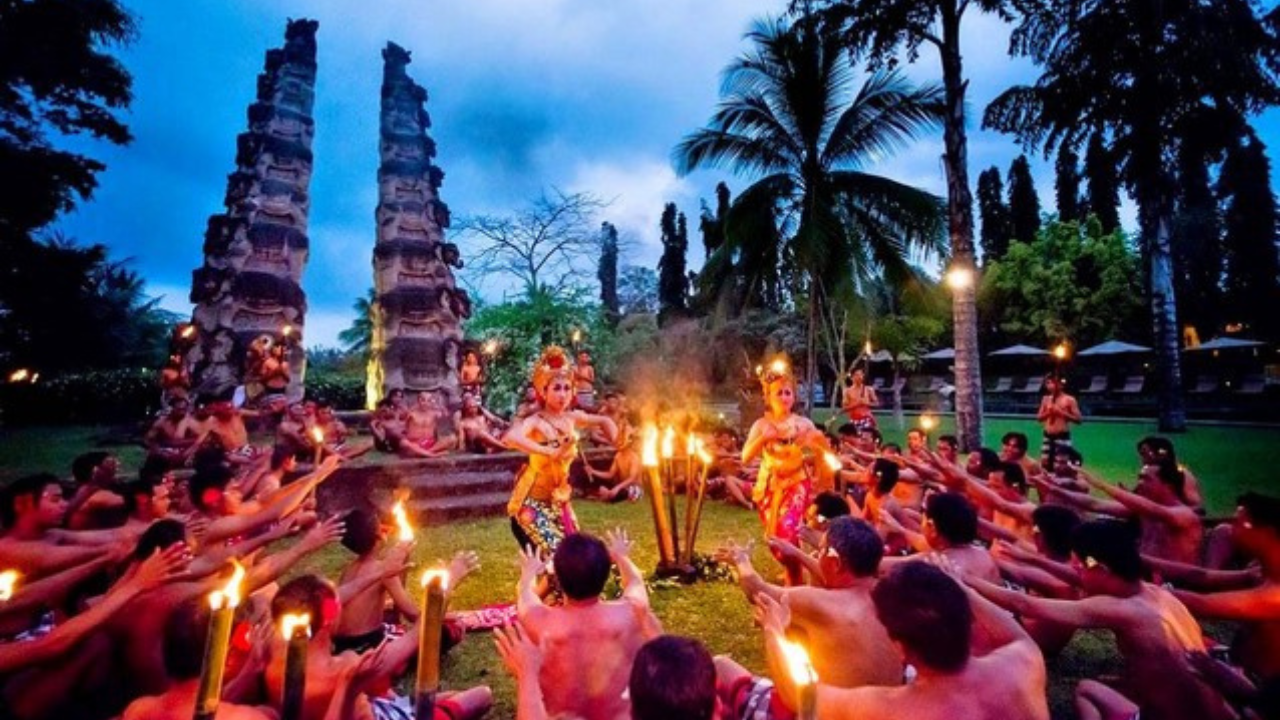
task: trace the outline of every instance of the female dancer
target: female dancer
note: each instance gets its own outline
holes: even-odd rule
[[[528,454],[528,462],[518,473],[514,491],[507,508],[513,533],[522,546],[537,546],[549,559],[565,535],[577,532],[577,523],[570,504],[569,468],[578,454],[578,429],[595,427],[603,429],[606,438],[611,442],[616,441],[617,429],[611,418],[570,409],[574,394],[574,368],[564,350],[552,345],[544,351],[532,372],[532,385],[542,406],[530,415],[517,421],[503,439],[508,447]]]
[[[762,392],[766,403],[765,414],[752,425],[742,452],[742,464],[747,464],[761,456],[760,469],[751,496],[760,514],[766,538],[778,537],[799,545],[798,535],[813,493],[813,478],[803,453],[806,448],[819,452],[827,449],[825,437],[809,419],[792,414],[795,397],[795,381],[785,361],[776,361],[761,373]],[[775,552],[775,556],[785,569],[787,586],[803,583],[801,565]]]

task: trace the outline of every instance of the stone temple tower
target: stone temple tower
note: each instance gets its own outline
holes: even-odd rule
[[[200,339],[187,357],[196,393],[203,396],[222,395],[243,382],[246,352],[252,342],[265,334],[277,342],[288,336],[288,359],[292,374],[288,397],[301,398],[306,355],[302,347],[306,302],[300,283],[308,254],[309,183],[312,171],[313,106],[316,71],[316,20],[289,20],[283,48],[269,50],[257,84],[257,99],[248,109],[248,131],[237,137],[236,170],[228,176],[224,213],[210,216],[205,234],[203,266],[194,271],[190,301],[196,305],[193,317]]]
[[[379,202],[375,212],[376,236],[373,263],[376,296],[372,348],[367,391],[370,404],[392,389],[402,389],[408,393],[437,392],[453,407],[460,401],[457,374],[462,337],[460,322],[470,316],[470,301],[465,291],[456,287],[452,269],[462,267],[457,245],[444,242],[444,231],[449,225],[449,210],[437,195],[445,173],[431,162],[436,155],[435,144],[427,133],[431,121],[424,107],[428,93],[406,75],[411,53],[392,42],[383,51],[384,71],[381,95]]]

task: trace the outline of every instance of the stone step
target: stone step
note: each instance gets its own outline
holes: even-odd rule
[[[407,477],[402,486],[411,489],[413,498],[432,498],[482,494],[493,492],[510,492],[514,481],[514,473],[504,469],[489,471],[439,473],[433,472],[414,477]]]
[[[414,498],[409,501],[408,508],[410,514],[419,523],[433,524],[459,520],[501,516],[505,514],[506,505],[510,496],[509,491],[437,498]]]

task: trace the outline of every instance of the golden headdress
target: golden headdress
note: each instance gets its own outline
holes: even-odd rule
[[[551,345],[544,349],[543,353],[534,365],[531,375],[531,382],[539,397],[545,397],[545,391],[547,387],[554,379],[561,378],[572,381],[575,369],[572,361],[564,349],[557,345]]]
[[[772,383],[782,380],[793,386],[795,381],[790,364],[784,357],[780,356],[766,365],[760,366],[756,371],[762,387],[765,392]]]

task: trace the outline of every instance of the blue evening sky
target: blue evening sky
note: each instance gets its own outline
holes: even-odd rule
[[[141,38],[120,55],[134,77],[135,101],[126,118],[136,138],[127,148],[91,145],[88,150],[109,165],[94,199],[60,221],[56,228],[80,241],[106,243],[116,256],[130,257],[164,306],[186,314],[190,271],[201,264],[202,235],[208,215],[221,211],[226,175],[233,170],[236,135],[243,131],[265,50],[282,44],[286,17],[319,19],[310,259],[303,285],[309,300],[308,345],[337,345],[336,334],[352,320],[351,303],[372,284],[381,49],[389,39],[413,51],[410,74],[430,92],[429,110],[446,180],[440,193],[455,215],[511,212],[546,188],[591,192],[614,202],[602,215],[636,242],[624,264],[655,265],[659,254],[658,221],[664,202],[675,202],[691,218],[690,266],[700,265],[703,251],[695,230],[700,198],[712,199],[715,182],[725,178],[736,195],[750,180],[705,171],[680,179],[671,168],[670,150],[685,134],[701,126],[713,111],[722,67],[747,47],[741,38],[753,18],[783,10],[785,0],[669,0],[641,2],[574,0],[375,0],[360,3],[343,0],[123,0],[140,18]],[[1011,139],[977,129],[978,117],[988,101],[1010,84],[1035,78],[1032,65],[1006,57],[1007,31],[996,19],[973,14],[965,25],[964,44],[971,105],[970,178],[993,163],[1004,171],[1019,151]],[[941,133],[881,162],[872,170],[944,194]],[[1280,179],[1280,110],[1255,119]],[[1032,158],[1043,209],[1053,211],[1052,165]],[[939,76],[937,58],[927,53],[906,72],[919,82]],[[478,286],[491,299],[501,298],[503,282],[491,279]],[[1126,202],[1125,219],[1132,226],[1133,208]]]

